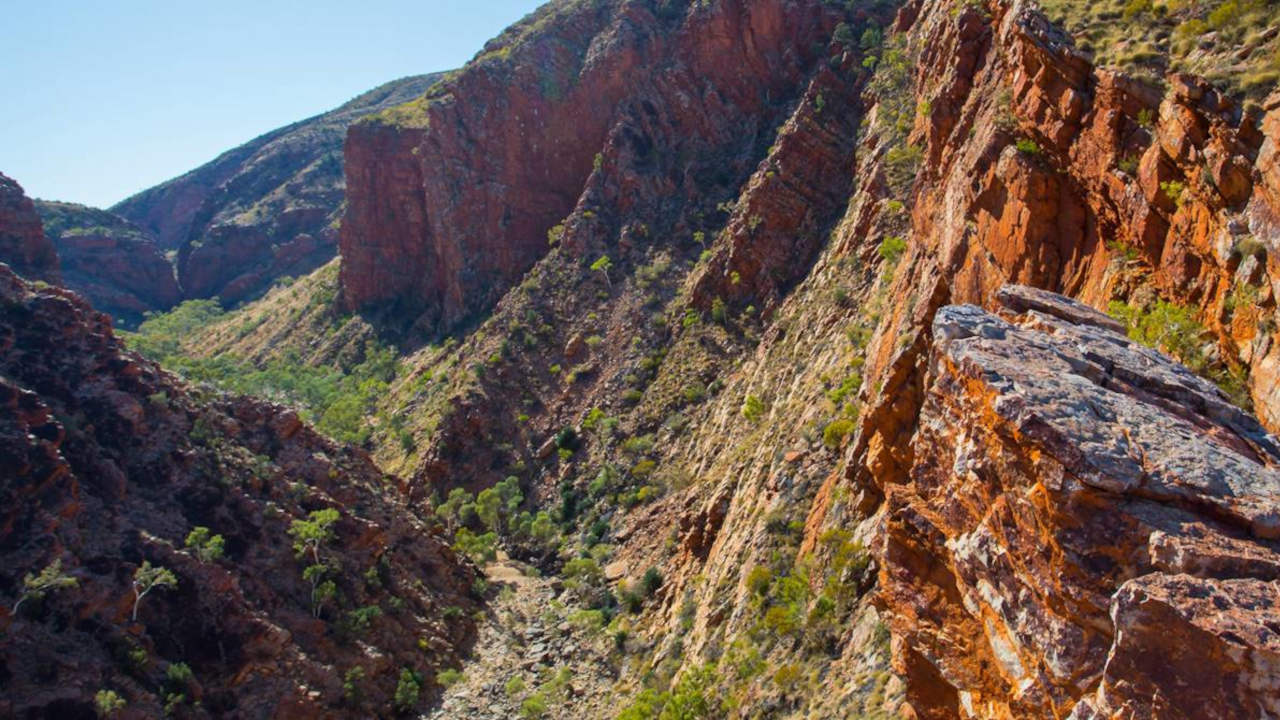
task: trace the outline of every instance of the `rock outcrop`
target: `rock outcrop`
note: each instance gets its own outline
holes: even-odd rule
[[[21,186],[12,179],[0,173],[0,262],[6,263],[15,271],[29,279],[56,283],[60,281],[59,262],[56,249],[44,234],[40,218],[31,199],[27,198]]]
[[[1252,417],[1230,404],[1220,390],[1162,355],[1126,338],[1113,319],[1067,298],[1015,285],[1001,290],[999,316],[970,305],[944,307],[936,314],[910,477],[883,486],[886,508],[877,603],[895,635],[895,664],[907,681],[908,699],[919,717],[1230,718],[1274,716],[1280,709],[1280,614],[1275,599],[1280,570],[1280,448]]]
[[[0,613],[0,717],[93,717],[95,693],[110,690],[127,703],[121,717],[155,717],[176,712],[190,717],[367,717],[398,704],[409,709],[433,695],[435,670],[455,662],[472,637],[471,567],[399,500],[399,482],[379,472],[364,453],[325,440],[284,407],[192,389],[119,345],[108,319],[68,290],[30,285],[0,265],[0,593],[7,599]],[[325,509],[337,512],[315,549],[301,552],[291,526]],[[143,562],[169,569],[176,584],[137,597],[132,579]],[[32,595],[29,580],[53,566],[75,582]],[[187,538],[196,526],[222,537],[218,552],[201,553]]]
[[[257,295],[279,277],[307,273],[335,257],[338,224],[344,199],[344,180],[341,147],[348,126],[361,117],[420,95],[438,79],[439,75],[421,75],[398,80],[375,88],[332,111],[267,133],[184,175],[130,197],[109,209],[151,233],[162,250],[177,250],[177,276],[186,298],[219,297],[229,305]]]
[[[59,254],[64,285],[89,299],[95,308],[111,315],[118,321],[130,325],[137,324],[147,311],[166,310],[181,301],[181,294],[171,265],[152,238],[147,233],[123,218],[106,211],[70,203],[35,201],[36,208],[43,222],[46,235],[52,240]]]
[[[348,309],[380,308],[429,332],[453,329],[476,313],[489,310],[548,250],[548,231],[572,213],[592,221],[588,239],[567,248],[572,254],[606,253],[617,240],[647,243],[660,236],[692,234],[697,228],[686,225],[621,228],[635,217],[676,214],[675,200],[695,195],[714,214],[715,197],[732,198],[742,177],[741,158],[759,157],[826,50],[833,28],[845,15],[838,7],[806,0],[744,0],[691,6],[613,0],[599,3],[550,3],[487,45],[474,61],[417,101],[356,123],[347,138],[348,210],[341,229],[342,293]],[[800,211],[789,222],[810,231],[830,212],[825,206],[810,220]],[[670,206],[665,213],[654,212],[664,200]],[[845,101],[833,95],[833,108]]]

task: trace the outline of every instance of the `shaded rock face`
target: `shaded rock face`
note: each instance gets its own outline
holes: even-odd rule
[[[59,252],[65,286],[85,296],[98,309],[129,325],[137,324],[148,311],[169,309],[182,299],[172,266],[151,237],[135,225],[112,213],[72,203],[36,201],[35,205],[44,224],[45,231]]]
[[[909,477],[883,486],[886,507],[877,602],[895,635],[895,664],[907,682],[908,700],[920,717],[1225,718],[1270,716],[1280,712],[1280,613],[1274,600],[1280,564],[1280,448],[1252,417],[1228,403],[1218,389],[1169,359],[1122,336],[1111,319],[1070,299],[1013,285],[999,293],[1000,315],[968,305],[943,307],[934,318],[924,397]]]
[[[689,7],[611,0],[599,2],[550,4],[491,43],[475,61],[416,102],[353,126],[347,138],[348,208],[341,230],[342,293],[349,309],[381,308],[430,332],[451,329],[476,313],[488,310],[548,249],[547,232],[572,212],[601,223],[595,243],[572,244],[568,251],[587,255],[628,236],[615,220],[648,213],[688,195],[733,197],[742,178],[733,161],[754,145],[768,146],[773,138],[763,135],[782,123],[842,14],[823,3],[804,0],[741,0]],[[667,227],[631,228],[634,243],[672,231]],[[790,220],[793,227],[804,221],[803,210]],[[610,211],[595,219],[601,205]],[[603,168],[612,179],[599,180]]]
[[[438,79],[437,74],[409,77],[380,86],[327,113],[267,133],[182,176],[135,195],[110,208],[154,236],[161,250],[178,250],[177,276],[186,298],[220,297],[225,303],[236,303],[259,293],[278,277],[307,273],[331,259],[336,251],[336,226],[345,197],[341,147],[347,126],[358,118],[420,95]]]
[[[326,441],[284,408],[244,398],[211,395],[194,391],[118,344],[107,317],[67,290],[35,287],[0,267],[0,594],[6,599],[0,615],[0,717],[91,717],[95,692],[110,688],[128,702],[124,717],[160,717],[170,693],[182,693],[176,712],[195,717],[364,717],[390,705],[404,667],[422,674],[422,701],[433,695],[435,670],[455,662],[473,633],[469,593],[474,570],[399,500],[397,481],[381,474],[364,453]],[[323,508],[338,511],[332,538],[318,552],[333,593],[317,595],[302,573],[317,558],[295,554],[289,533],[290,523]],[[20,604],[24,578],[56,562],[78,583]],[[171,570],[177,586],[148,593],[134,611],[133,572],[144,560]],[[200,558],[183,543],[195,525],[225,538],[225,559]],[[194,680],[164,679],[177,662],[190,666]],[[359,694],[344,693],[343,677],[360,667]],[[382,610],[358,623],[349,612],[371,606]]]
[[[21,186],[12,179],[0,173],[0,261],[9,265],[13,270],[29,279],[56,283],[60,281],[58,254],[54,245],[47,239],[32,200],[27,198]]]

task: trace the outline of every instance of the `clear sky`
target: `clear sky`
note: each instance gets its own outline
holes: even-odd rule
[[[314,0],[291,2],[272,0],[20,0],[5,4],[0,39],[0,172],[15,178],[32,197],[72,201],[103,207],[193,168],[268,130],[328,110],[372,87],[400,77],[458,67],[473,56],[488,39],[541,4],[541,0]]]

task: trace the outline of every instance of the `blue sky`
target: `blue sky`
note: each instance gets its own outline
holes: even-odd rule
[[[0,171],[19,181],[30,196],[105,206],[193,168],[265,131],[322,112],[390,79],[461,66],[488,39],[541,4],[541,0],[368,0],[281,2],[270,0],[166,0],[27,0],[6,4],[0,39]]]

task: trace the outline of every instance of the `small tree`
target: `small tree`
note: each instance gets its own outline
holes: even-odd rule
[[[193,552],[201,562],[209,563],[221,559],[224,553],[224,539],[222,535],[211,534],[209,527],[195,526],[185,539],[185,546]]]
[[[132,619],[136,621],[140,600],[155,588],[172,588],[177,586],[177,578],[172,572],[165,568],[158,566],[152,566],[149,561],[144,561],[134,573],[133,586],[135,597],[132,615]]]
[[[323,546],[334,538],[336,533],[334,527],[339,517],[338,510],[331,508],[310,512],[308,520],[294,520],[291,524],[288,532],[294,541],[293,547],[299,558],[307,554],[311,554],[315,564],[321,564],[320,550]]]
[[[62,588],[78,586],[78,580],[62,571],[61,559],[56,559],[36,575],[26,574],[23,580],[23,589],[18,599],[12,607],[11,614],[16,615],[21,605],[28,599],[41,599],[49,593]]]
[[[591,270],[601,272],[604,276],[609,286],[611,287],[611,280],[608,273],[612,266],[611,260],[607,255],[603,255],[589,266]]]

